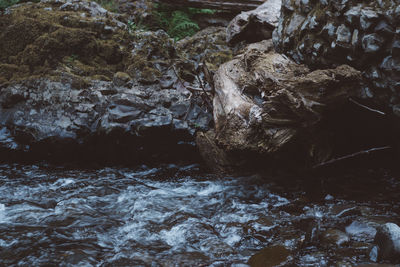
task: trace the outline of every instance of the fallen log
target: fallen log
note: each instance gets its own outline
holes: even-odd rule
[[[156,2],[172,5],[184,7],[191,7],[207,9],[227,10],[228,11],[236,12],[252,10],[256,8],[265,2],[265,0],[156,0]]]

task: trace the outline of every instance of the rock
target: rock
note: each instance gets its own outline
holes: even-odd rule
[[[350,42],[351,38],[351,34],[350,30],[346,26],[342,24],[337,29],[337,33],[336,31],[337,37],[336,41],[339,43],[343,43],[346,44]]]
[[[213,119],[208,107],[197,92],[190,93],[184,86],[199,87],[199,82],[179,82],[177,75],[183,79],[196,70],[204,58],[215,68],[232,57],[225,41],[226,35],[222,28],[205,31],[192,39],[188,38],[176,49],[173,41],[164,31],[150,32],[142,31],[128,32],[124,17],[105,10],[93,2],[70,0],[49,0],[38,3],[27,3],[10,7],[8,15],[0,16],[0,150],[3,159],[14,161],[48,160],[62,162],[72,161],[77,162],[121,163],[136,164],[143,162],[170,161],[176,159],[198,159],[194,136],[198,130],[208,131]],[[196,51],[188,51],[196,46],[182,44],[192,44],[198,42],[197,50],[205,57],[195,57]],[[200,41],[208,33],[208,39]]]
[[[339,230],[335,229],[328,229],[328,230],[322,233],[322,238],[321,236],[322,242],[323,242],[327,245],[335,245],[339,247],[347,244],[351,241],[350,240],[349,236],[345,233]]]
[[[379,261],[383,260],[387,260],[393,263],[400,263],[400,227],[393,223],[387,223],[377,229],[377,232],[375,237],[374,242],[378,247],[378,259]]]
[[[131,79],[131,77],[126,73],[122,72],[119,72],[115,73],[113,78],[113,82],[115,86],[122,86],[127,85],[127,84]]]
[[[174,108],[181,104],[185,108],[191,106],[186,95],[172,89],[159,91],[154,87],[135,86],[130,88],[120,86],[113,94],[107,94],[99,93],[114,87],[112,83],[92,80],[89,88],[81,90],[71,90],[71,84],[43,79],[13,85],[2,89],[4,93],[13,90],[24,92],[26,98],[18,102],[10,103],[2,108],[2,127],[9,130],[6,133],[13,142],[11,147],[9,141],[5,139],[1,144],[2,153],[24,159],[42,159],[70,161],[89,160],[101,162],[105,161],[127,163],[146,161],[156,154],[161,158],[169,154],[168,150],[173,149],[176,156],[179,151],[185,154],[190,152],[185,144],[179,145],[179,142],[190,142],[194,140],[193,136],[197,128],[207,129],[212,117],[193,102],[191,109],[186,108],[184,113]],[[186,110],[189,114],[190,120],[185,120]],[[193,147],[191,153],[195,154],[194,145],[188,145]]]
[[[362,40],[362,46],[365,52],[367,53],[371,53],[378,52],[382,47],[384,40],[379,35],[375,34],[368,34],[370,35],[365,35]]]
[[[400,29],[399,9],[397,1],[377,1],[369,0],[360,2],[355,0],[337,1],[324,1],[310,2],[307,7],[299,1],[285,1],[278,24],[274,31],[273,38],[275,48],[279,53],[284,53],[300,64],[304,64],[313,69],[319,69],[332,68],[342,64],[347,64],[361,71],[366,85],[363,87],[368,88],[368,94],[365,94],[365,90],[360,90],[359,97],[367,100],[366,105],[378,107],[382,110],[392,110],[393,106],[400,104],[399,92],[400,76],[389,71],[380,72],[378,77],[369,75],[381,66],[393,63],[385,60],[389,57],[396,59],[398,54],[396,29]],[[317,29],[322,28],[321,32],[316,31],[315,26],[309,23],[302,23],[305,18],[309,20],[314,17],[318,25]],[[317,44],[322,47],[321,52],[310,51]],[[392,125],[397,124],[397,117],[391,122]],[[300,20],[302,26],[298,27]],[[371,96],[365,99],[365,95]]]
[[[375,237],[376,232],[375,228],[365,223],[357,221],[354,221],[349,225],[344,229],[346,229],[346,233],[350,235],[353,239],[361,241],[362,240],[371,240]]]
[[[356,25],[359,21],[361,9],[361,5],[355,5],[357,6],[352,6],[349,10],[344,13],[345,18],[347,22],[353,25]]]
[[[207,132],[198,132],[196,138],[196,143],[199,149],[200,154],[203,159],[208,167],[214,172],[219,173],[223,173],[231,171],[234,169],[233,166],[230,166],[231,162],[224,150],[217,146],[215,139],[215,131],[211,130]]]
[[[232,59],[233,55],[232,49],[228,47],[226,40],[227,36],[225,27],[210,27],[198,32],[192,37],[183,39],[177,42],[176,47],[176,51],[184,57],[186,61],[190,61],[193,67],[190,69],[183,67],[183,72],[190,72],[192,73],[183,74],[182,77],[189,75],[193,76],[193,73],[198,73],[196,68],[201,62],[205,61],[210,71],[216,71],[220,65]]]
[[[392,49],[391,51],[393,55],[397,57],[400,56],[400,40],[395,40],[392,45]]]
[[[298,65],[286,57],[272,51],[272,44],[270,40],[251,45],[244,53],[231,61],[222,65],[214,77],[216,94],[214,98],[214,115],[216,138],[216,143],[231,156],[236,154],[238,162],[246,161],[253,154],[252,161],[257,158],[266,162],[264,157],[302,164],[310,160],[325,160],[328,155],[321,151],[313,150],[320,146],[318,140],[322,137],[312,135],[319,131],[317,126],[326,112],[332,112],[346,102],[348,97],[354,94],[360,81],[360,73],[349,66],[341,66],[335,69],[311,71],[303,65]],[[308,136],[307,140],[301,140],[303,135]]]
[[[290,255],[290,251],[284,247],[282,246],[274,246],[270,247],[267,247],[263,249],[259,252],[251,257],[249,260],[248,264],[252,267],[266,267],[279,266],[285,264],[288,259]]]
[[[126,72],[135,80],[143,84],[156,84],[162,76],[164,72],[167,72],[172,62],[171,59],[174,58],[175,51],[174,42],[164,31],[160,30],[155,32],[150,32],[138,31],[133,34],[134,44],[133,48],[131,51],[131,58],[130,65],[127,66]]]
[[[277,26],[280,13],[281,5],[281,0],[268,0],[257,8],[251,11],[243,12],[234,18],[229,24],[227,28],[227,40],[229,44],[233,45],[238,43],[244,41],[248,43],[252,43],[271,38],[273,30]]]
[[[379,16],[377,12],[375,10],[371,9],[362,9],[361,12],[360,24],[362,29],[364,30],[368,30],[374,22],[378,20]]]

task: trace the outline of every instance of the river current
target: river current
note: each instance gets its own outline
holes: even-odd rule
[[[280,246],[288,255],[282,266],[331,266],[340,263],[347,264],[366,263],[374,260],[370,254],[376,227],[385,222],[399,223],[398,180],[383,172],[373,173],[368,177],[348,178],[317,180],[305,182],[287,178],[272,179],[261,175],[242,177],[231,177],[210,175],[201,171],[198,165],[181,166],[169,165],[158,167],[76,169],[43,165],[0,165],[0,266],[13,266],[246,266],[250,257],[265,247]],[[326,235],[333,230],[343,234],[344,243]]]

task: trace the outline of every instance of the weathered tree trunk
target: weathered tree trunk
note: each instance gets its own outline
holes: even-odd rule
[[[235,11],[239,12],[240,11],[246,11],[251,10],[256,8],[260,5],[266,1],[264,0],[155,0],[158,2],[174,5],[201,8],[206,8],[224,10]]]

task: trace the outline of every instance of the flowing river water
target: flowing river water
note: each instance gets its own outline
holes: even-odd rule
[[[370,262],[373,257],[370,253],[376,227],[385,222],[399,223],[398,179],[382,171],[372,172],[361,177],[344,177],[308,180],[291,178],[269,178],[262,175],[243,177],[225,177],[206,174],[196,165],[183,166],[169,165],[157,167],[77,169],[40,165],[0,165],[0,266],[246,266],[250,257],[265,247],[271,248],[271,253],[278,257],[283,256],[282,266],[349,266],[353,264]]]

